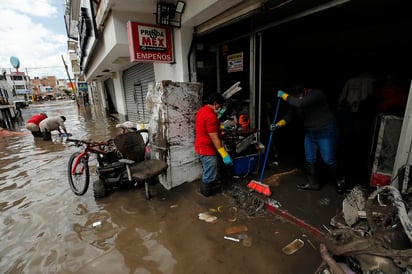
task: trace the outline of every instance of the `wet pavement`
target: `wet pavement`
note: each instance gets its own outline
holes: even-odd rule
[[[40,138],[33,139],[32,135],[0,138],[0,221],[0,269],[2,273],[314,273],[321,262],[319,243],[331,218],[339,211],[342,197],[336,194],[334,188],[328,185],[318,192],[297,191],[295,184],[305,179],[302,171],[282,166],[270,166],[266,174],[271,177],[272,197],[282,205],[278,210],[261,210],[255,214],[243,208],[236,198],[236,188],[244,188],[251,178],[258,179],[257,174],[224,182],[223,191],[207,199],[198,193],[199,181],[187,183],[168,191],[159,184],[151,185],[152,199],[146,201],[143,187],[118,190],[101,199],[94,199],[91,187],[84,196],[76,196],[71,192],[67,178],[67,160],[76,149],[67,145],[64,138],[57,137],[56,132],[52,137],[54,141],[44,141]],[[115,127],[116,121],[109,119],[100,111],[91,107],[78,107],[74,101],[56,101],[49,104],[32,105],[22,112],[25,121],[34,113],[45,112],[50,116],[67,116],[66,126],[76,139],[106,140],[119,133]],[[297,238],[304,242],[303,248],[287,256],[281,249]],[[260,208],[265,197],[251,193],[253,206]],[[208,222],[199,219],[198,215],[205,212],[217,217],[216,221]],[[241,232],[229,235],[229,231],[235,227],[248,228]],[[223,237],[248,238],[236,242]],[[98,177],[91,171],[91,182]],[[19,130],[25,131],[23,122]],[[95,160],[90,163],[92,171]]]

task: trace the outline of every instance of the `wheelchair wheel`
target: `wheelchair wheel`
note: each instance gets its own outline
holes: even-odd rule
[[[75,195],[81,196],[85,194],[87,192],[89,184],[90,177],[89,172],[89,168],[87,159],[83,157],[79,162],[73,173],[72,174],[72,170],[75,164],[77,156],[81,153],[79,152],[74,152],[70,157],[68,164],[68,178],[71,189]]]
[[[150,199],[149,184],[148,182],[145,182],[145,196],[148,201]]]
[[[22,112],[20,108],[17,108],[15,111],[15,117],[21,118],[22,116]]]
[[[102,198],[106,196],[106,189],[103,181],[99,179],[93,182],[93,189],[94,197],[97,198]]]

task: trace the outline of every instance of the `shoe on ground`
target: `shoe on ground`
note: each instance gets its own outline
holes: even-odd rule
[[[319,184],[303,183],[302,184],[298,184],[297,187],[298,188],[302,190],[311,190],[316,191],[320,190],[320,186]]]

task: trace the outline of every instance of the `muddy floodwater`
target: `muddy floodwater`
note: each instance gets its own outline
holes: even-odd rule
[[[68,146],[65,139],[57,136],[55,131],[50,142],[30,135],[14,137],[0,137],[0,273],[313,273],[321,261],[318,251],[308,244],[291,256],[282,253],[282,248],[298,237],[307,242],[309,236],[294,226],[268,214],[251,218],[235,207],[227,195],[219,194],[209,198],[202,197],[197,191],[199,182],[188,183],[168,191],[159,184],[153,186],[152,199],[146,201],[143,188],[138,187],[111,192],[106,198],[94,199],[91,186],[85,196],[76,196],[71,192],[67,177],[67,161],[76,148]],[[100,111],[92,107],[78,107],[74,101],[65,100],[33,105],[23,110],[23,122],[17,130],[25,131],[24,122],[33,114],[44,112],[51,116],[67,116],[66,126],[76,139],[106,140],[119,133],[115,126],[116,122],[108,118]],[[244,226],[248,230],[241,233],[251,241],[247,242],[224,239],[226,228]],[[198,213],[210,212],[217,217],[217,222],[210,223],[198,218]],[[91,171],[91,182],[97,178]],[[90,165],[92,172],[95,161],[91,160]],[[314,246],[318,244],[315,239],[310,239]]]

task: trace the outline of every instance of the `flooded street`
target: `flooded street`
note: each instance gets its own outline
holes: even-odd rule
[[[234,207],[227,195],[221,194],[206,198],[197,193],[198,182],[188,183],[167,192],[159,183],[151,189],[153,198],[146,201],[143,188],[139,187],[112,192],[106,198],[94,199],[91,185],[85,196],[76,196],[71,192],[67,177],[67,161],[76,148],[70,146],[53,132],[51,141],[44,141],[31,135],[15,137],[0,137],[0,221],[0,273],[313,273],[321,261],[318,250],[308,244],[294,254],[288,256],[282,253],[282,248],[296,238],[310,239],[315,247],[319,244],[295,226],[269,214],[254,218],[250,218]],[[109,119],[102,113],[92,107],[78,107],[74,101],[55,101],[49,104],[32,105],[23,111],[24,122],[38,112],[45,112],[49,116],[66,116],[66,129],[77,139],[105,140],[113,137],[119,132],[115,127],[116,122]],[[248,230],[243,232],[253,241],[248,245],[223,239],[227,228],[240,225],[246,226]],[[198,213],[213,212],[218,218],[216,223],[208,223],[198,218]],[[91,161],[90,165],[93,172],[96,161]],[[91,172],[91,182],[98,177]],[[25,130],[23,121],[20,130]]]

